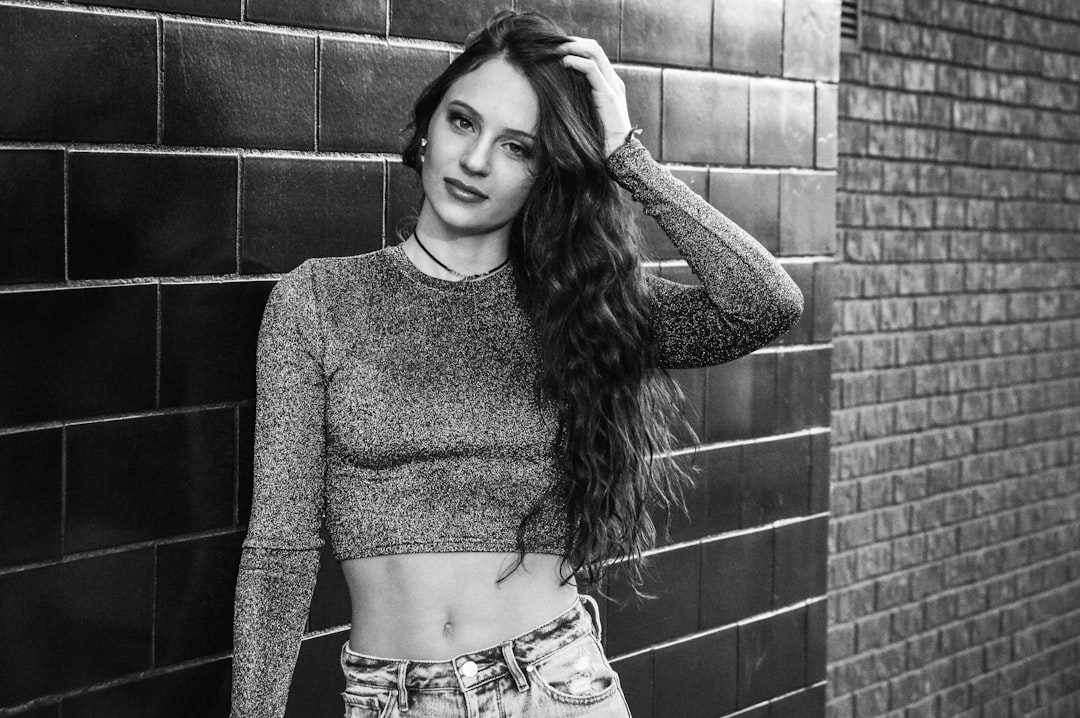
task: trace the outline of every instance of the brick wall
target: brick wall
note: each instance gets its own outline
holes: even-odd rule
[[[833,717],[1080,716],[1080,229],[1080,6],[1070,0],[943,1],[908,2],[872,0],[865,3],[864,49],[842,58],[838,227],[843,257],[839,274],[833,386],[833,472],[829,572],[829,715]]]
[[[447,63],[464,35],[504,2],[208,0],[115,0],[102,5],[0,0],[0,436],[0,714],[39,718],[226,715],[233,583],[251,497],[254,343],[263,305],[274,280],[309,256],[354,254],[382,247],[415,203],[415,184],[395,156],[405,112],[421,85]],[[779,255],[806,295],[807,316],[778,344],[727,366],[677,373],[704,448],[696,455],[702,478],[691,499],[691,520],[675,521],[671,538],[652,555],[654,601],[627,605],[625,585],[608,585],[606,639],[636,716],[824,716],[828,449],[839,5],[832,0],[773,0],[751,3],[636,0],[532,0],[575,33],[599,38],[627,82],[633,116],[655,156]],[[338,715],[342,682],[336,661],[349,613],[342,575],[326,553],[296,674],[289,715]],[[649,228],[655,272],[694,282],[666,239]]]

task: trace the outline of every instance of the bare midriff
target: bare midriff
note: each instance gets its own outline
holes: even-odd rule
[[[349,645],[352,651],[378,657],[417,660],[443,660],[493,645],[519,635],[559,615],[573,603],[578,590],[573,582],[562,585],[562,557],[549,554],[526,554],[524,563],[499,584],[498,580],[512,566],[519,555],[511,553],[465,552],[404,554],[347,560],[340,563],[350,592],[352,618]]]

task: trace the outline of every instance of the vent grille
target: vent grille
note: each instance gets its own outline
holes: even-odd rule
[[[841,0],[841,52],[858,52],[860,48],[860,5],[859,0]]]

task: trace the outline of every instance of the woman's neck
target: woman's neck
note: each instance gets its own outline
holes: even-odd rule
[[[506,263],[508,255],[508,232],[499,232],[470,236],[447,237],[428,231],[418,224],[415,231],[402,245],[408,258],[420,271],[437,278],[455,281],[486,274]]]

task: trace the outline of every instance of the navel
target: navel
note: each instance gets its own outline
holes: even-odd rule
[[[450,620],[444,623],[443,629],[443,633],[444,637],[448,638],[452,637],[455,629],[453,624]]]

